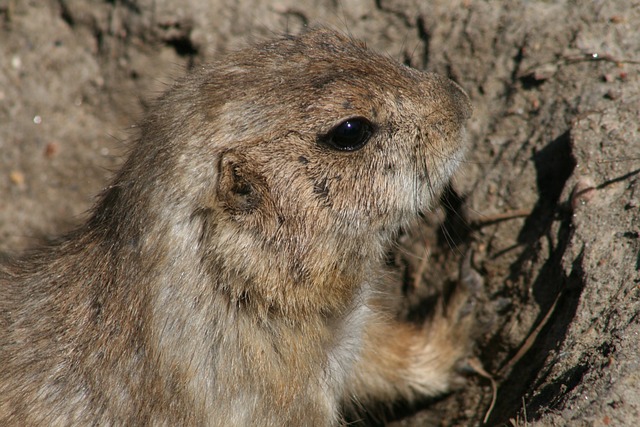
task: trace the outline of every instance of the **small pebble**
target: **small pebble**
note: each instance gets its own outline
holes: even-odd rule
[[[596,188],[595,184],[591,178],[586,176],[583,176],[578,179],[572,191],[570,198],[570,202],[572,210],[575,210],[578,206],[583,205],[587,203],[592,199],[596,192]]]
[[[620,90],[614,89],[609,89],[605,95],[605,98],[612,100],[616,100],[620,98],[622,96],[622,92]]]
[[[23,173],[18,170],[14,170],[10,172],[9,177],[12,183],[18,187],[18,188],[23,189],[25,186],[25,177]]]
[[[56,142],[49,142],[45,147],[44,153],[45,157],[50,158],[54,157],[58,152],[59,150],[59,144]]]

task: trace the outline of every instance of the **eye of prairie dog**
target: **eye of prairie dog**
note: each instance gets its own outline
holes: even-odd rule
[[[364,146],[368,141],[374,131],[374,126],[366,119],[362,117],[354,117],[343,121],[332,129],[328,134],[320,137],[321,142],[341,151],[354,151]]]
[[[432,322],[418,326],[397,320],[385,309],[389,286],[383,258],[400,228],[414,222],[432,205],[464,157],[465,125],[472,112],[468,97],[457,84],[441,76],[412,69],[368,49],[361,42],[322,27],[296,36],[283,36],[234,52],[177,81],[148,111],[125,163],[102,193],[84,225],[54,243],[19,256],[0,267],[0,425],[133,425],[230,426],[340,425],[352,413],[372,403],[433,396],[449,391],[460,380],[456,367],[469,353],[473,320],[465,291],[454,292],[445,311],[434,313]]]

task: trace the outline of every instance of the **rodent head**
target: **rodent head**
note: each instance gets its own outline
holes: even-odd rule
[[[197,240],[205,257],[211,257],[212,270],[242,275],[247,282],[264,284],[264,295],[252,296],[280,304],[295,292],[281,284],[288,280],[307,293],[302,299],[313,300],[310,291],[332,300],[330,289],[348,288],[378,260],[387,242],[398,229],[429,207],[461,160],[464,146],[464,126],[472,111],[467,95],[454,82],[436,75],[419,72],[366,49],[365,45],[326,29],[316,29],[297,37],[286,36],[236,53],[178,84],[160,103],[145,129],[138,157],[172,164],[172,172],[156,178],[151,185],[167,187],[163,193],[177,204],[168,214],[185,218],[198,212],[204,213]],[[147,170],[168,168],[148,163]],[[238,291],[238,298],[253,290]]]
[[[437,75],[421,73],[367,50],[364,45],[328,30],[315,30],[298,37],[284,38],[238,54],[209,81],[212,98],[226,100],[213,114],[226,138],[224,157],[237,157],[247,159],[236,166],[261,177],[274,206],[287,221],[302,220],[308,229],[310,220],[320,226],[326,225],[334,233],[341,232],[348,236],[376,231],[383,227],[394,228],[427,207],[459,162],[463,146],[464,125],[470,114],[470,104],[464,92],[452,82]],[[327,215],[327,222],[319,225],[317,215]],[[247,221],[244,210],[237,220]],[[224,196],[226,189],[219,189],[219,196]]]

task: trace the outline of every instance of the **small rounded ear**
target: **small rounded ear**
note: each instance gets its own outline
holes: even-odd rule
[[[234,150],[230,150],[222,153],[219,163],[219,175],[216,192],[218,198],[226,208],[235,213],[242,214],[250,213],[256,210],[261,204],[265,195],[266,187],[264,181],[260,175],[252,169],[251,164],[242,156]]]

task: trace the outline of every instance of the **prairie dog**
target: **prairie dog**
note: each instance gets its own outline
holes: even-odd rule
[[[443,315],[421,328],[393,320],[376,301],[384,288],[383,254],[400,228],[412,222],[432,203],[464,155],[465,124],[472,111],[467,95],[449,79],[409,69],[341,34],[320,27],[298,36],[284,36],[231,54],[175,83],[155,104],[144,121],[127,160],[103,194],[85,224],[53,245],[33,251],[0,268],[0,425],[183,425],[235,426],[337,425],[350,405],[436,395],[448,390],[459,361],[468,349],[468,320],[455,322]]]

